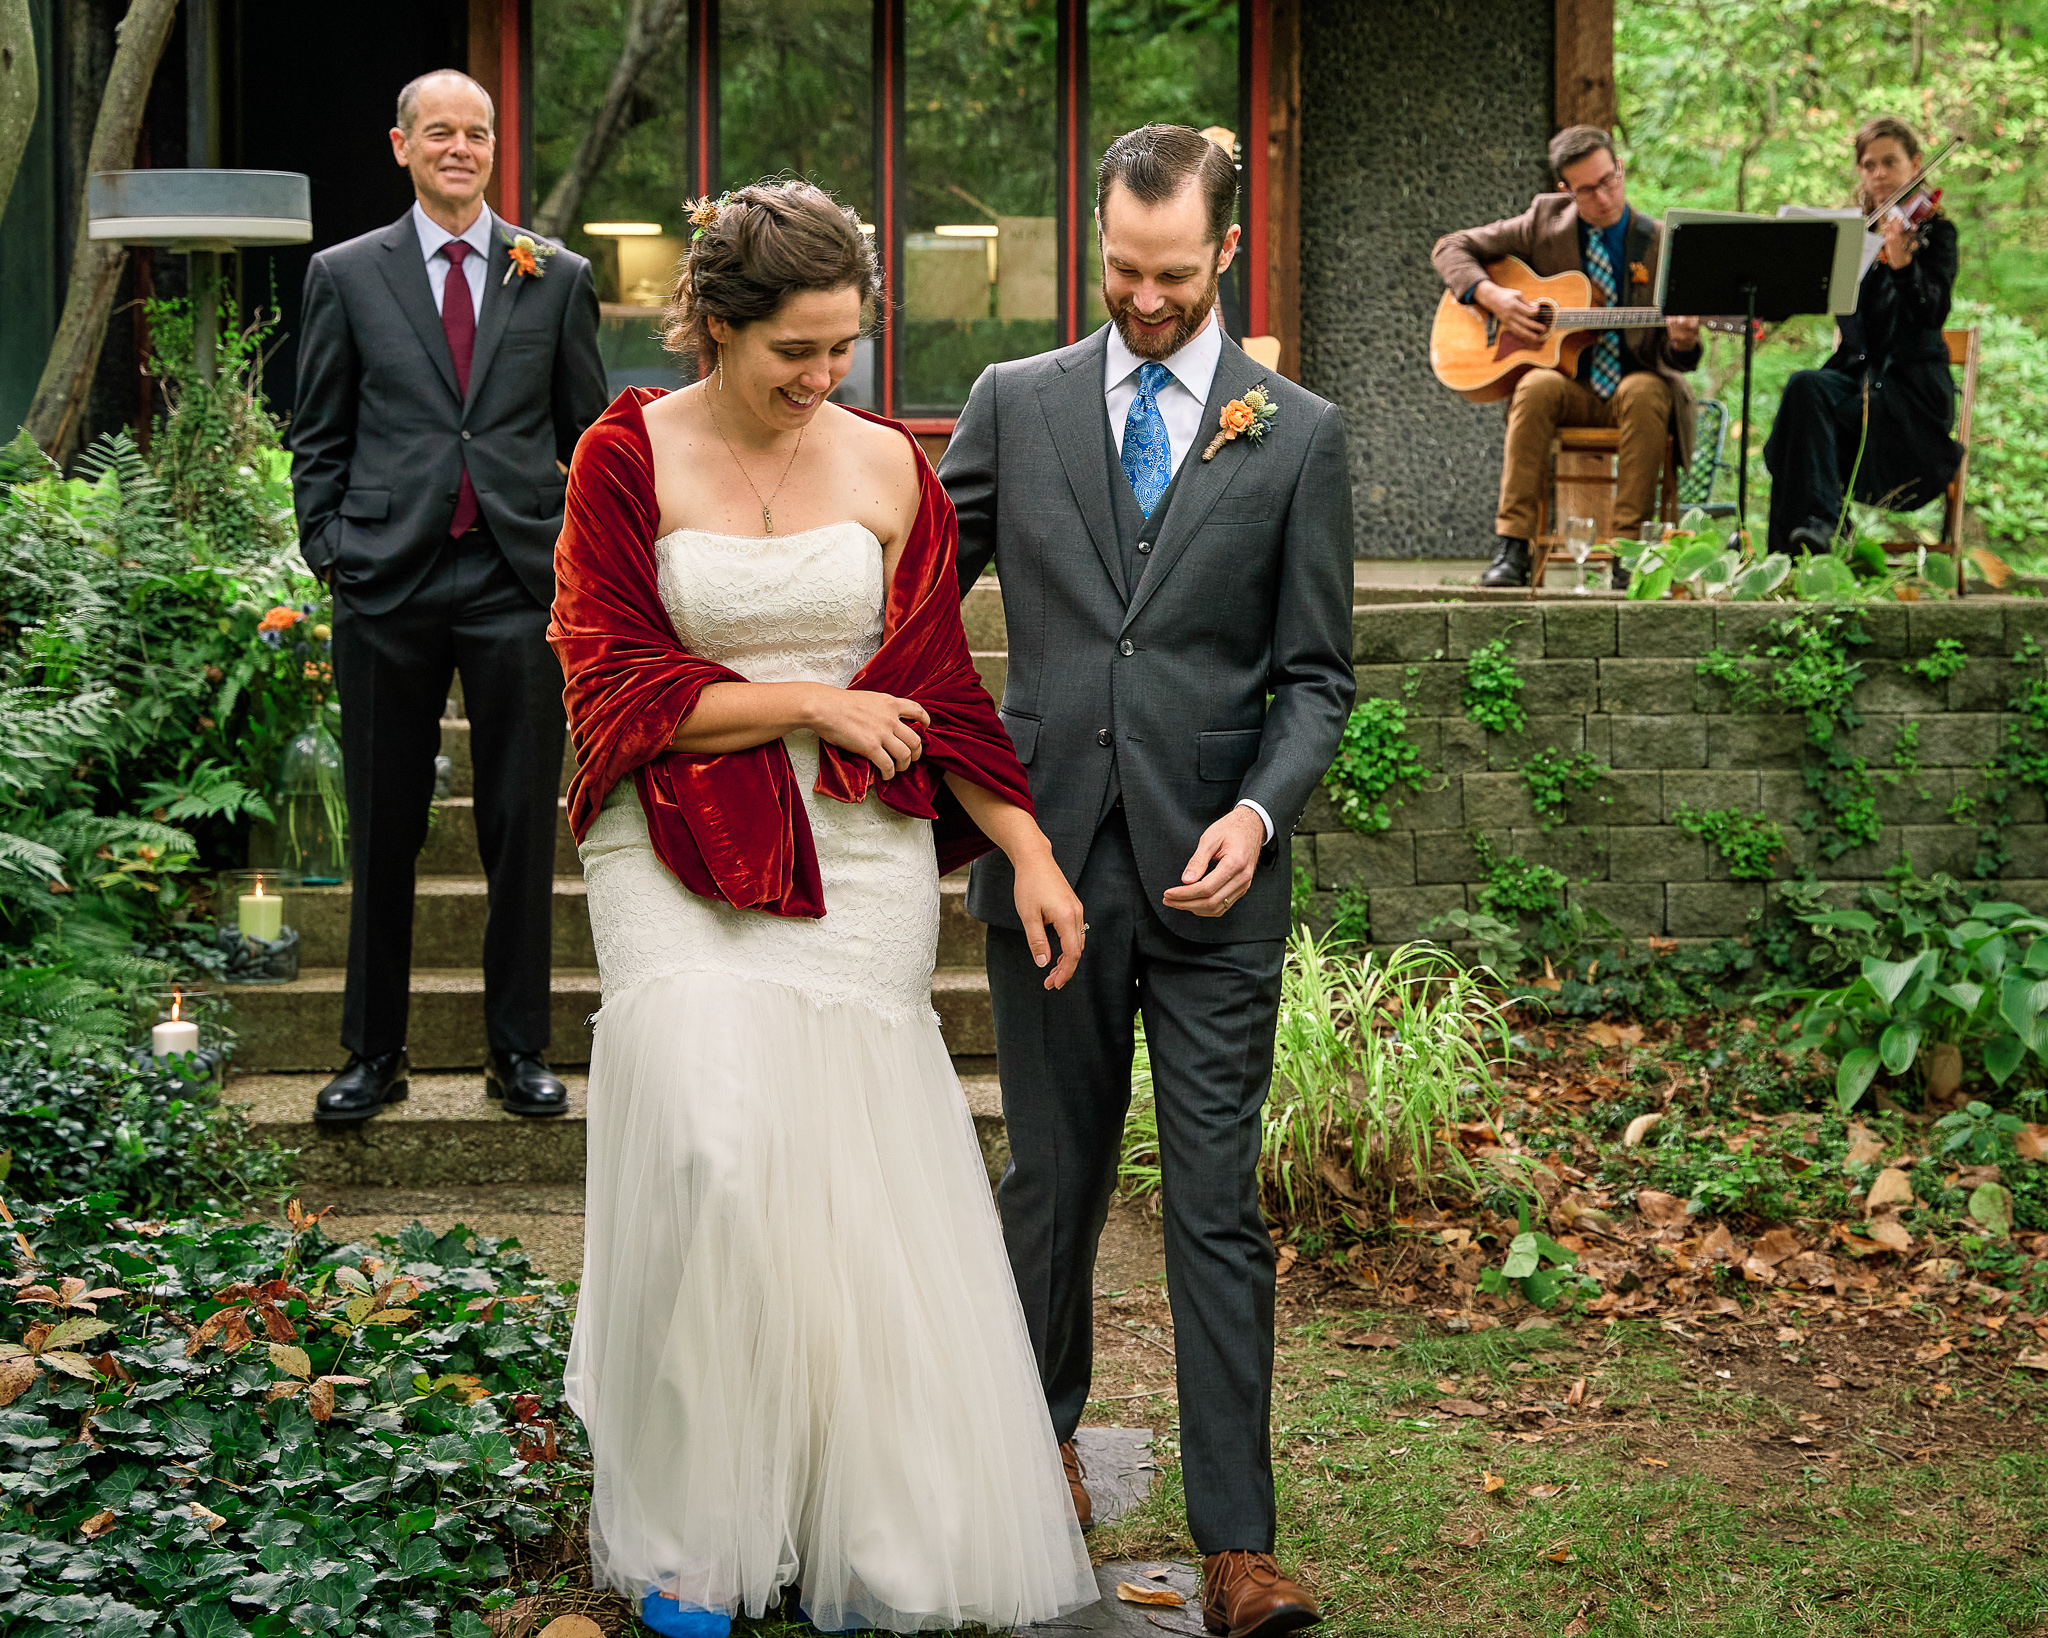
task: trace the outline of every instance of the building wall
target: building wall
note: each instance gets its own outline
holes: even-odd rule
[[[1487,7],[1447,0],[1305,0],[1302,19],[1301,314],[1303,381],[1348,414],[1358,555],[1370,557],[1470,557],[1490,553],[1502,436],[1501,408],[1466,403],[1439,385],[1428,369],[1428,332],[1442,286],[1428,258],[1442,233],[1519,212],[1547,181],[1543,150],[1552,132],[1554,0],[1501,0]]]
[[[1867,640],[1853,651],[1862,671],[1849,749],[1872,769],[1882,830],[1878,839],[1829,860],[1795,820],[1816,805],[1804,769],[1813,756],[1801,715],[1746,714],[1733,708],[1725,684],[1699,673],[1699,659],[1715,647],[1742,655],[1787,605],[1675,603],[1378,606],[1353,613],[1359,695],[1405,701],[1408,734],[1433,776],[1426,789],[1389,800],[1390,828],[1371,835],[1349,830],[1323,792],[1311,801],[1294,838],[1295,862],[1315,877],[1315,921],[1328,921],[1345,886],[1367,891],[1374,942],[1405,942],[1445,912],[1479,908],[1474,891],[1486,882],[1472,839],[1565,873],[1567,900],[1599,912],[1627,934],[1693,938],[1742,935],[1774,884],[1733,880],[1718,851],[1674,822],[1680,807],[1764,814],[1781,825],[1788,848],[1775,862],[1779,882],[1810,868],[1844,903],[1908,855],[1921,873],[1971,878],[1979,844],[1974,824],[1951,816],[1957,796],[1978,797],[2011,722],[2006,703],[2028,675],[2008,658],[2048,642],[2048,606],[2034,599],[1973,597],[1964,602],[1870,605],[1858,614]],[[2012,855],[1990,897],[2048,909],[2048,814],[2037,792],[2014,790],[2003,838]],[[1460,703],[1468,655],[1504,638],[1523,684],[1524,733],[1493,734],[1470,720]],[[1521,765],[1543,747],[1588,754],[1608,771],[1546,832],[1531,807]],[[1961,644],[1969,659],[1956,675],[1935,682],[1904,668],[1946,638]],[[1918,724],[1911,771],[1895,767],[1902,726]]]

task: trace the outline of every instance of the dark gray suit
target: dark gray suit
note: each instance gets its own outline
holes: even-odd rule
[[[427,833],[443,704],[458,670],[471,726],[477,832],[491,897],[483,951],[488,1044],[503,1051],[541,1051],[548,1042],[549,959],[556,796],[564,733],[561,674],[545,640],[568,461],[584,428],[605,409],[605,375],[597,347],[598,310],[588,262],[564,249],[545,261],[540,277],[507,276],[512,226],[494,215],[466,394],[462,392],[410,210],[394,224],[316,254],[307,276],[291,437],[295,502],[306,563],[335,589],[334,661],[340,701],[354,890],[342,1044],[369,1057],[398,1049],[406,1040],[415,860]],[[457,540],[449,532],[465,467],[481,507],[478,525]]]
[[[1104,398],[1107,329],[1067,349],[989,369],[976,384],[939,469],[960,517],[962,594],[993,558],[1002,582],[1010,661],[1001,714],[1029,774],[1039,820],[1083,902],[1091,931],[1075,981],[1049,995],[1023,941],[1008,863],[995,854],[975,864],[967,903],[990,926],[988,958],[1011,1161],[999,1192],[1005,1234],[1058,1437],[1069,1439],[1086,1403],[1092,1358],[1092,1273],[1128,1104],[1134,1016],[1143,1011],[1157,1098],[1190,1530],[1201,1551],[1271,1550],[1275,1522],[1268,1440],[1274,1255],[1258,1206],[1255,1170],[1290,913],[1289,833],[1333,756],[1351,705],[1352,511],[1341,412],[1224,343],[1198,440],[1147,526],[1114,457]],[[1277,830],[1243,899],[1220,918],[1202,919],[1162,906],[1206,828],[1244,797],[1263,805]],[[1262,442],[1240,437],[1202,463],[1222,405],[1263,381],[1279,410]]]

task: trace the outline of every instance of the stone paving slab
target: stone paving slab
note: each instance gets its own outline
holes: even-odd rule
[[[1150,1428],[1081,1428],[1074,1438],[1085,1471],[1084,1484],[1093,1506],[1092,1521],[1098,1525],[1115,1523],[1149,1494],[1156,1476]]]
[[[1198,1566],[1179,1560],[1129,1560],[1104,1563],[1094,1567],[1101,1600],[1061,1619],[1018,1630],[1026,1634],[1063,1633],[1113,1633],[1135,1638],[1157,1638],[1161,1632],[1183,1638],[1205,1638],[1199,1599],[1200,1573]],[[1179,1607],[1144,1606],[1124,1602],[1116,1597],[1116,1586],[1124,1581],[1170,1587],[1188,1601]]]

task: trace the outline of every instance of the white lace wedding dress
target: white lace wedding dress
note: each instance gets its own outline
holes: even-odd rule
[[[931,828],[870,799],[852,806],[813,794],[818,741],[797,733],[786,739],[816,840],[827,914],[813,921],[736,910],[689,893],[656,859],[630,779],[615,788],[581,849],[603,990],[590,1069],[586,1257],[567,1377],[568,1399],[588,1429],[596,1465],[590,1539],[597,1578],[636,1599],[650,1584],[688,1604],[759,1616],[791,1585],[818,1627],[906,1631],[978,1623],[1002,1627],[1051,1618],[1098,1596],[1069,1500],[975,1135],[929,1000],[939,920]],[[660,593],[685,646],[756,681],[848,682],[879,645],[884,586],[876,537],[853,522],[767,539],[678,531],[657,542]]]

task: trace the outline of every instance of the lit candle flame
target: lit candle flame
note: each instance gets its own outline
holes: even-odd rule
[[[173,1003],[171,1011],[171,1020],[176,1021],[180,1019],[181,998],[181,992],[174,990]]]

